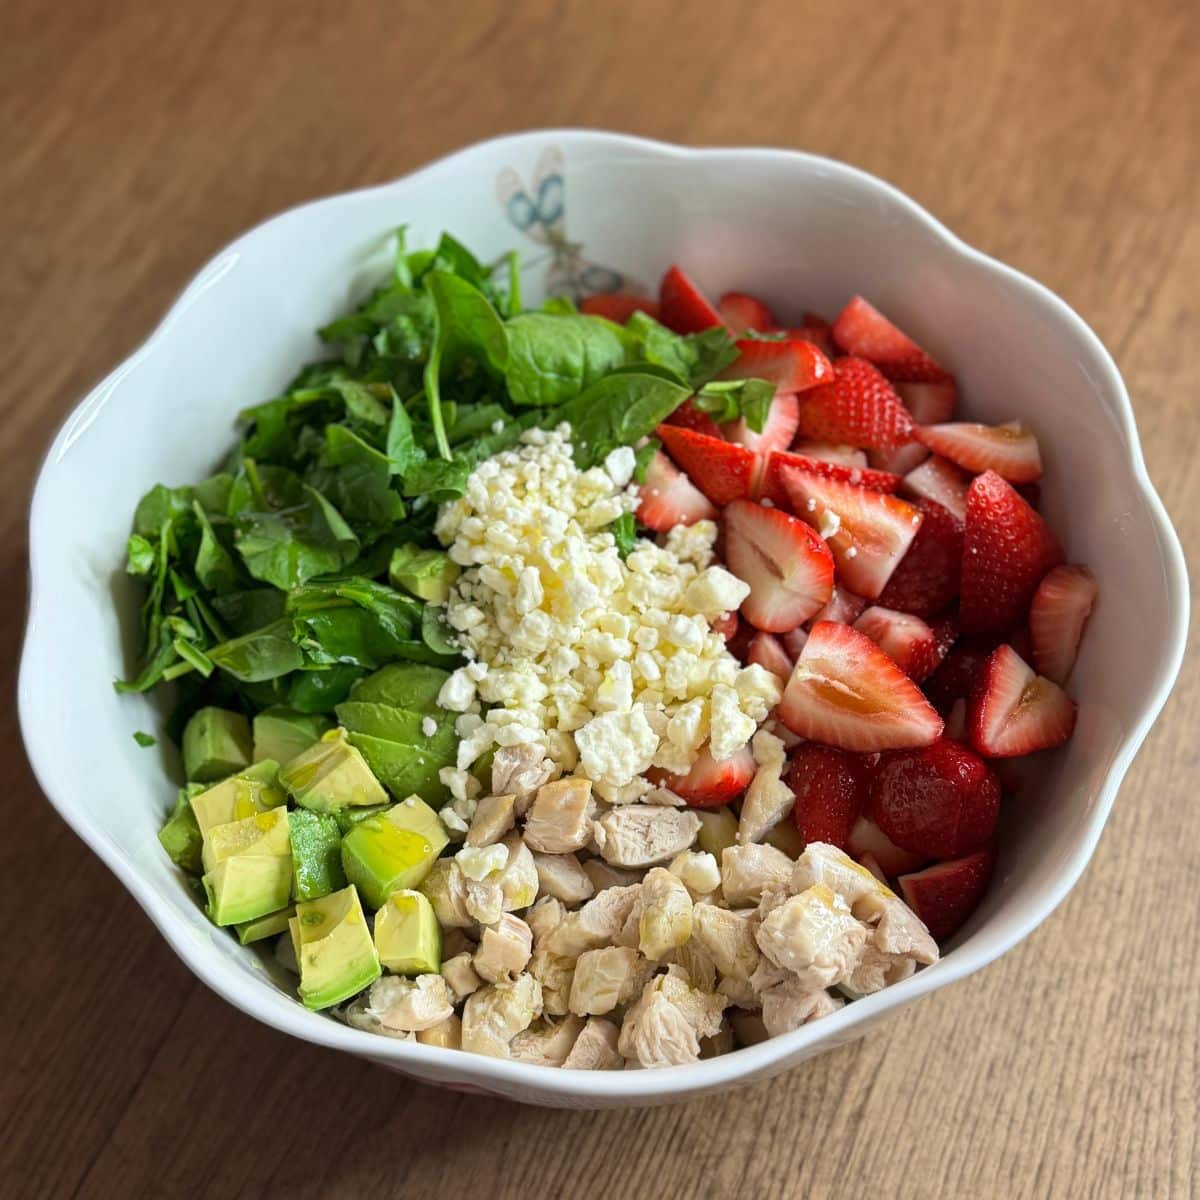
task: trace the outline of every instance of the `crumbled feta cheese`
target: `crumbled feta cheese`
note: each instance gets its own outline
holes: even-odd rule
[[[455,859],[463,875],[468,879],[475,881],[482,881],[493,872],[504,870],[508,862],[508,849],[502,842],[480,848],[474,847],[465,847],[457,852]]]
[[[428,738],[432,737],[437,733],[438,727],[437,721],[432,716],[425,716],[422,720],[421,725],[421,729],[424,736]]]
[[[633,476],[636,464],[636,457],[633,450],[626,446],[621,446],[610,452],[604,461],[604,468],[612,482],[617,488],[622,488],[628,485]]]

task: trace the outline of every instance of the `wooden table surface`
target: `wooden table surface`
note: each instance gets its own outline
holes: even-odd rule
[[[0,323],[11,345],[0,402],[0,663],[14,682],[26,591],[26,504],[39,456],[61,418],[99,376],[139,343],[196,268],[236,233],[294,202],[396,176],[465,142],[524,127],[589,124],[691,143],[769,143],[831,154],[892,180],[969,241],[1043,280],[1076,307],[1112,349],[1132,390],[1150,469],[1190,551],[1200,548],[1200,426],[1196,358],[1200,325],[1200,8],[1191,0],[1072,3],[659,3],[361,4],[84,2],[53,4],[0,3]],[[1196,1193],[1200,987],[1196,935],[1200,810],[1194,798],[1200,678],[1192,662],[1129,776],[1092,865],[1064,906],[1016,951],[968,981],[931,997],[873,1035],[762,1086],[676,1108],[588,1114],[534,1110],[433,1090],[269,1030],[230,1008],[188,974],[117,883],[44,802],[23,759],[13,706],[0,713],[5,800],[0,855],[0,1194],[18,1196],[658,1196],[1176,1197]]]

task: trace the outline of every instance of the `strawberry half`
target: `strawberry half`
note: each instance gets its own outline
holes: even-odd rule
[[[845,850],[852,830],[867,799],[869,786],[869,774],[863,757],[829,746],[806,742],[794,751],[785,781],[796,796],[791,817],[804,843],[825,842]]]
[[[656,452],[647,467],[645,482],[639,487],[639,504],[636,513],[637,519],[646,527],[658,532],[665,532],[677,525],[690,525],[702,519],[715,519],[717,511],[712,504],[662,452]]]
[[[869,466],[866,452],[850,445],[824,442],[799,440],[792,445],[791,450],[796,455],[826,463],[840,465],[850,469],[865,469]]]
[[[967,494],[972,478],[953,463],[935,454],[929,457],[920,465],[904,475],[900,489],[907,494],[920,499],[932,500],[945,508],[960,522],[965,522]]]
[[[765,455],[772,451],[786,451],[794,436],[798,422],[798,400],[794,394],[777,393],[772,400],[762,431],[757,433],[749,427],[744,417],[721,426],[721,432],[727,440],[744,446],[760,455]]]
[[[695,406],[690,398],[676,408],[674,412],[665,419],[665,424],[679,426],[716,438],[723,437],[720,427],[710,414],[704,412]]]
[[[786,469],[793,469],[823,478],[833,479],[870,490],[890,493],[895,491],[901,482],[901,477],[864,467],[843,465],[831,461],[812,458],[793,452],[776,450],[767,455],[759,486],[762,495],[778,505],[790,507],[789,497],[783,483],[783,475]]]
[[[778,392],[802,392],[827,383],[834,378],[834,368],[824,354],[811,343],[800,339],[777,341],[750,339],[739,339],[736,344],[740,356],[719,374],[721,380],[762,379],[772,382]]]
[[[785,725],[799,736],[848,750],[864,752],[929,745],[942,733],[942,720],[915,685],[875,642],[849,626],[822,621],[814,626],[787,685],[777,714]]]
[[[890,379],[909,382],[944,381],[949,375],[936,361],[864,299],[857,295],[846,306],[835,320],[832,331],[834,340],[845,353],[867,359],[879,367]]]
[[[950,421],[955,409],[957,400],[957,390],[953,379],[948,376],[945,380],[929,382],[893,382],[896,390],[916,424],[931,425]]]
[[[798,470],[785,468],[781,477],[793,512],[812,525],[826,540],[837,564],[840,577],[851,590],[870,599],[878,598],[899,563],[908,551],[923,521],[923,514],[914,506],[893,496],[820,477]]]
[[[998,643],[996,638],[988,636],[975,636],[960,639],[952,645],[936,672],[925,682],[924,691],[940,713],[947,714],[957,701],[969,698],[984,667]]]
[[[812,440],[850,444],[864,448],[882,449],[896,446],[909,441],[915,424],[892,386],[877,368],[863,358],[847,357],[833,360],[833,382],[813,390],[802,397],[799,427],[802,436]]]
[[[751,592],[741,606],[741,614],[757,628],[770,633],[791,631],[820,609],[832,595],[834,564],[829,549],[817,534],[803,522],[777,509],[767,508],[750,501],[740,500],[728,504],[724,513],[726,563],[731,571],[750,586]]]
[[[623,326],[634,312],[643,312],[657,320],[660,314],[660,306],[658,301],[625,293],[608,293],[592,295],[583,299],[580,304],[580,312],[587,315],[600,316]]]
[[[916,505],[925,516],[907,552],[895,569],[879,597],[882,606],[927,618],[943,610],[957,597],[960,585],[963,543],[963,525],[946,509],[934,501],[922,500]]]
[[[1040,478],[1043,471],[1037,439],[1028,427],[1017,421],[992,427],[969,421],[916,427],[913,435],[931,450],[973,474],[991,470],[1012,483],[1030,483]]]
[[[866,635],[884,650],[910,678],[919,683],[931,674],[938,666],[943,655],[933,630],[921,617],[879,606],[873,606],[866,609],[854,623],[853,627]]]
[[[826,606],[812,618],[812,624],[822,621],[828,621],[840,624],[852,625],[869,604],[866,599],[835,583],[832,596]]]
[[[747,448],[679,426],[665,424],[658,426],[656,433],[673,460],[714,504],[722,506],[750,494],[756,468],[756,456]]]
[[[916,468],[930,456],[930,450],[918,441],[911,441],[898,446],[885,449],[872,449],[868,455],[868,462],[872,468],[903,476]]]
[[[977,906],[986,889],[992,873],[994,857],[989,849],[965,857],[936,864],[918,872],[901,875],[898,884],[905,901],[926,926],[933,937],[941,942],[958,931]]]
[[[891,877],[916,870],[926,862],[926,858],[902,849],[889,839],[874,821],[865,815],[858,818],[851,832],[847,847],[849,853],[866,865],[868,856],[876,861],[886,876]]]
[[[794,662],[779,640],[771,634],[759,631],[752,638],[748,649],[747,662],[759,665],[776,676],[785,685],[790,676]]]
[[[1084,629],[1098,598],[1098,585],[1094,575],[1087,566],[1065,565],[1052,569],[1039,584],[1030,606],[1029,623],[1033,663],[1040,674],[1060,685],[1065,684],[1074,666]]]
[[[802,626],[780,635],[779,640],[792,665],[802,652],[808,637],[807,632]],[[837,589],[835,584],[834,591],[836,595]],[[824,607],[828,608],[829,604]]]
[[[967,494],[960,610],[961,626],[964,632],[1004,632],[1015,628],[1026,616],[1032,595],[1046,573],[1064,560],[1061,546],[1043,519],[996,473],[988,471],[974,479]]]
[[[950,858],[978,850],[990,840],[995,828],[1000,802],[1000,785],[985,761],[968,748],[944,737],[930,746],[886,756],[871,785],[870,814],[884,834],[900,848],[931,858]]]
[[[979,676],[968,705],[967,726],[972,745],[982,754],[996,758],[1012,758],[1059,746],[1070,737],[1074,729],[1077,713],[1076,706],[1056,683],[1035,673],[1009,644],[1001,644],[991,655]]]
[[[722,319],[736,338],[747,330],[766,331],[776,327],[775,319],[768,307],[756,298],[745,293],[729,292],[721,297],[718,303],[718,311]]]
[[[742,747],[729,758],[721,762],[714,761],[706,745],[687,775],[671,775],[656,771],[649,773],[656,783],[673,791],[691,807],[702,808],[720,807],[738,798],[746,789],[754,777],[756,766],[753,755],[748,747]]]
[[[723,325],[720,315],[692,280],[677,266],[672,265],[665,273],[660,285],[660,321],[676,333],[685,334],[700,332],[710,327]]]

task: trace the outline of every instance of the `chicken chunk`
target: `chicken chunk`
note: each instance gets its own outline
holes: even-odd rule
[[[489,985],[467,997],[462,1016],[462,1049],[505,1059],[510,1056],[510,1044],[517,1034],[528,1028],[542,1012],[543,1004],[541,984],[531,974],[522,974],[515,980]]]
[[[870,919],[871,914],[878,911],[875,905],[895,895],[867,869],[836,847],[822,842],[813,842],[808,844],[794,865],[791,877],[791,891],[799,893],[817,884],[824,884],[840,896],[861,919]],[[858,907],[862,902],[866,903],[865,911],[860,914]]]
[[[561,1016],[570,1012],[570,997],[576,963],[575,959],[555,954],[543,948],[533,954],[528,965],[528,973],[538,980],[542,990],[544,1013],[554,1016]]]
[[[756,915],[749,911],[737,912],[707,903],[696,903],[693,912],[692,936],[707,953],[722,976],[749,980],[759,962],[760,954],[755,938],[755,925]]]
[[[511,794],[484,797],[478,802],[466,836],[466,845],[473,847],[486,847],[497,842],[515,826],[515,796]]]
[[[512,794],[514,798],[515,813],[518,817],[524,815],[531,799],[538,789],[554,777],[557,769],[553,760],[545,756],[542,747],[533,742],[510,747],[502,747],[496,750],[492,764],[492,792],[499,795]]]
[[[453,994],[455,1002],[460,1002],[482,986],[483,981],[475,970],[472,954],[464,952],[444,960],[441,965],[441,974]]]
[[[510,1045],[510,1055],[515,1060],[549,1067],[562,1067],[573,1049],[585,1025],[584,1019],[571,1014],[559,1021],[543,1018],[515,1036]]]
[[[692,934],[693,918],[692,913],[693,903],[687,887],[676,875],[663,868],[657,867],[650,869],[641,885],[638,927],[638,947],[645,957],[653,961],[661,960],[677,947],[687,942]]]
[[[842,1008],[844,1002],[831,996],[824,990],[812,991],[800,980],[793,979],[781,983],[763,993],[762,1000],[762,1020],[767,1033],[773,1037],[793,1030]]]
[[[592,784],[588,779],[581,777],[568,777],[544,785],[539,789],[526,815],[523,838],[530,848],[544,853],[561,854],[581,849],[588,845],[592,831],[592,820],[590,814]]]
[[[700,828],[700,821],[693,812],[665,807],[636,804],[610,810],[595,822],[594,837],[601,856],[612,865],[623,867],[647,867],[670,860],[682,851],[691,847]]]
[[[440,926],[444,928],[467,928],[474,924],[475,919],[468,908],[467,881],[455,859],[442,858],[435,861],[432,868],[418,888],[431,903]]]
[[[645,986],[640,997],[626,1012],[617,1046],[623,1057],[646,1068],[685,1064],[699,1059],[701,1038],[715,1036],[721,1028],[725,997],[703,993],[694,988],[684,972],[673,966],[667,974],[654,977]]]
[[[781,778],[786,762],[782,742],[767,731],[761,730],[754,735],[752,745],[758,767],[743,799],[738,827],[737,842],[744,845],[760,842],[790,811],[796,799],[792,790]]]
[[[613,1022],[597,1017],[590,1017],[586,1022],[562,1066],[567,1069],[604,1070],[618,1070],[623,1068],[624,1061],[617,1049],[619,1029]]]
[[[764,891],[782,889],[787,886],[792,875],[794,864],[784,853],[770,845],[755,843],[727,847],[721,854],[721,884],[723,897],[731,906],[757,905],[761,900]]]
[[[536,903],[527,910],[524,918],[531,930],[535,950],[540,949],[553,931],[566,917],[566,908],[557,898],[547,895],[539,898]]]
[[[481,978],[491,983],[512,979],[524,970],[532,954],[532,933],[528,925],[518,917],[505,913],[497,923],[483,929],[478,949],[475,953],[473,963],[475,970]]]
[[[703,992],[713,992],[717,990],[717,968],[711,957],[695,937],[677,948],[672,955],[672,963],[685,972],[692,986]]]
[[[423,1044],[437,1046],[448,1049],[461,1049],[461,1021],[456,1015],[452,1015],[443,1021],[425,1030],[417,1031],[416,1040]]]
[[[606,889],[588,901],[577,911],[568,913],[562,922],[547,939],[546,947],[557,954],[575,959],[588,950],[612,944],[619,934],[640,894],[640,884]]]
[[[760,1005],[760,997],[750,980],[739,979],[733,976],[726,976],[716,985],[715,990],[727,999],[728,1003],[740,1009],[758,1009]]]
[[[471,921],[484,925],[495,924],[504,913],[504,895],[499,879],[501,872],[497,871],[479,881],[463,876],[463,886],[465,893],[465,909]]]
[[[670,862],[668,869],[682,881],[694,901],[713,895],[721,886],[721,871],[715,856],[705,851],[686,850],[680,853]]]
[[[540,894],[554,897],[568,905],[577,905],[593,896],[595,890],[591,881],[575,854],[546,854],[534,852],[533,857],[538,877]]]
[[[384,1031],[414,1033],[437,1025],[454,1015],[453,1000],[445,980],[439,975],[427,974],[411,979],[395,975],[384,975],[372,984],[364,1007],[361,1011]]]
[[[612,887],[622,887],[640,883],[644,873],[639,870],[621,870],[612,866],[598,858],[587,858],[582,863],[582,868],[591,882],[596,893]]]
[[[841,985],[842,990],[853,996],[868,994],[908,978],[916,971],[918,964],[927,965],[937,961],[939,954],[937,945],[920,919],[897,897],[885,899],[865,897],[859,901],[858,910],[868,907],[877,914],[874,925],[867,925],[867,941],[862,957],[852,973]]]
[[[638,955],[637,951],[626,947],[609,946],[587,951],[580,956],[576,963],[569,1001],[570,1011],[580,1016],[603,1015],[628,1002],[640,991],[653,967]]]
[[[773,909],[762,921],[755,937],[761,950],[775,964],[795,972],[810,991],[826,988],[847,978],[859,961],[866,939],[866,929],[852,914],[847,904],[825,884],[816,884],[803,892],[786,900]]]

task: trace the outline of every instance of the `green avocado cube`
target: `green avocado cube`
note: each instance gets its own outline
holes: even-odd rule
[[[281,806],[286,802],[286,795],[275,783],[279,765],[271,759],[256,764],[216,785],[191,796],[190,802],[193,813],[202,834],[215,825],[224,824]]]
[[[405,590],[427,602],[440,605],[447,601],[452,587],[460,575],[460,569],[445,552],[429,549],[421,549],[410,542],[393,551],[389,567],[389,581],[393,587]]]
[[[358,894],[353,887],[347,887],[319,899],[299,902],[289,925],[300,976],[299,997],[308,1009],[319,1010],[341,1002],[361,991],[381,975],[381,966]]]
[[[394,707],[420,712],[433,712],[441,689],[449,677],[449,672],[434,666],[406,662],[392,664],[377,671],[357,683],[351,691],[350,700],[384,704]]]
[[[312,900],[328,894],[345,886],[346,881],[341,861],[341,832],[334,815],[298,809],[288,813],[290,829],[293,866],[293,894],[297,900]]]
[[[289,905],[274,912],[237,924],[235,930],[241,945],[247,945],[260,940],[283,933],[288,931],[290,918],[294,915],[294,906]]]
[[[182,789],[170,814],[158,833],[158,839],[171,860],[182,869],[193,874],[200,874],[202,870],[201,850],[203,837],[186,790]]]
[[[276,807],[247,817],[211,827],[204,832],[202,860],[205,871],[212,871],[216,865],[230,858],[241,856],[268,857],[290,857],[290,827],[287,810],[282,807]]]
[[[388,809],[391,805],[385,804],[371,807],[339,809],[332,814],[338,825],[340,832],[343,836],[359,823]]]
[[[291,861],[289,855],[265,855],[239,854],[222,860],[204,875],[202,880],[208,903],[208,915],[215,925],[224,926],[245,923],[278,910],[288,903],[291,887]]]
[[[213,782],[240,771],[252,763],[252,742],[249,722],[242,714],[214,707],[198,709],[185,726],[182,741],[182,755],[186,778],[200,782]]]
[[[359,750],[373,772],[393,796],[405,796],[415,794],[439,806],[445,802],[450,792],[440,780],[440,769],[453,763],[455,755],[364,734],[351,733],[348,740]]]
[[[387,802],[387,792],[373,774],[361,752],[347,741],[345,731],[339,728],[331,730],[312,746],[286,764],[279,772],[279,779],[298,805],[314,811],[329,812],[344,808],[378,805]]]
[[[400,890],[390,894],[375,916],[374,929],[375,945],[383,967],[397,974],[416,975],[439,972],[441,963],[441,930],[429,898],[416,890]]]
[[[333,725],[328,717],[318,714],[308,714],[276,705],[264,710],[255,717],[253,723],[253,745],[255,762],[270,759],[286,764],[314,744]]]
[[[449,839],[437,814],[415,795],[383,812],[357,824],[342,839],[342,861],[347,879],[358,887],[365,902],[372,908],[379,909],[390,894],[396,890],[416,888],[424,879]]]

